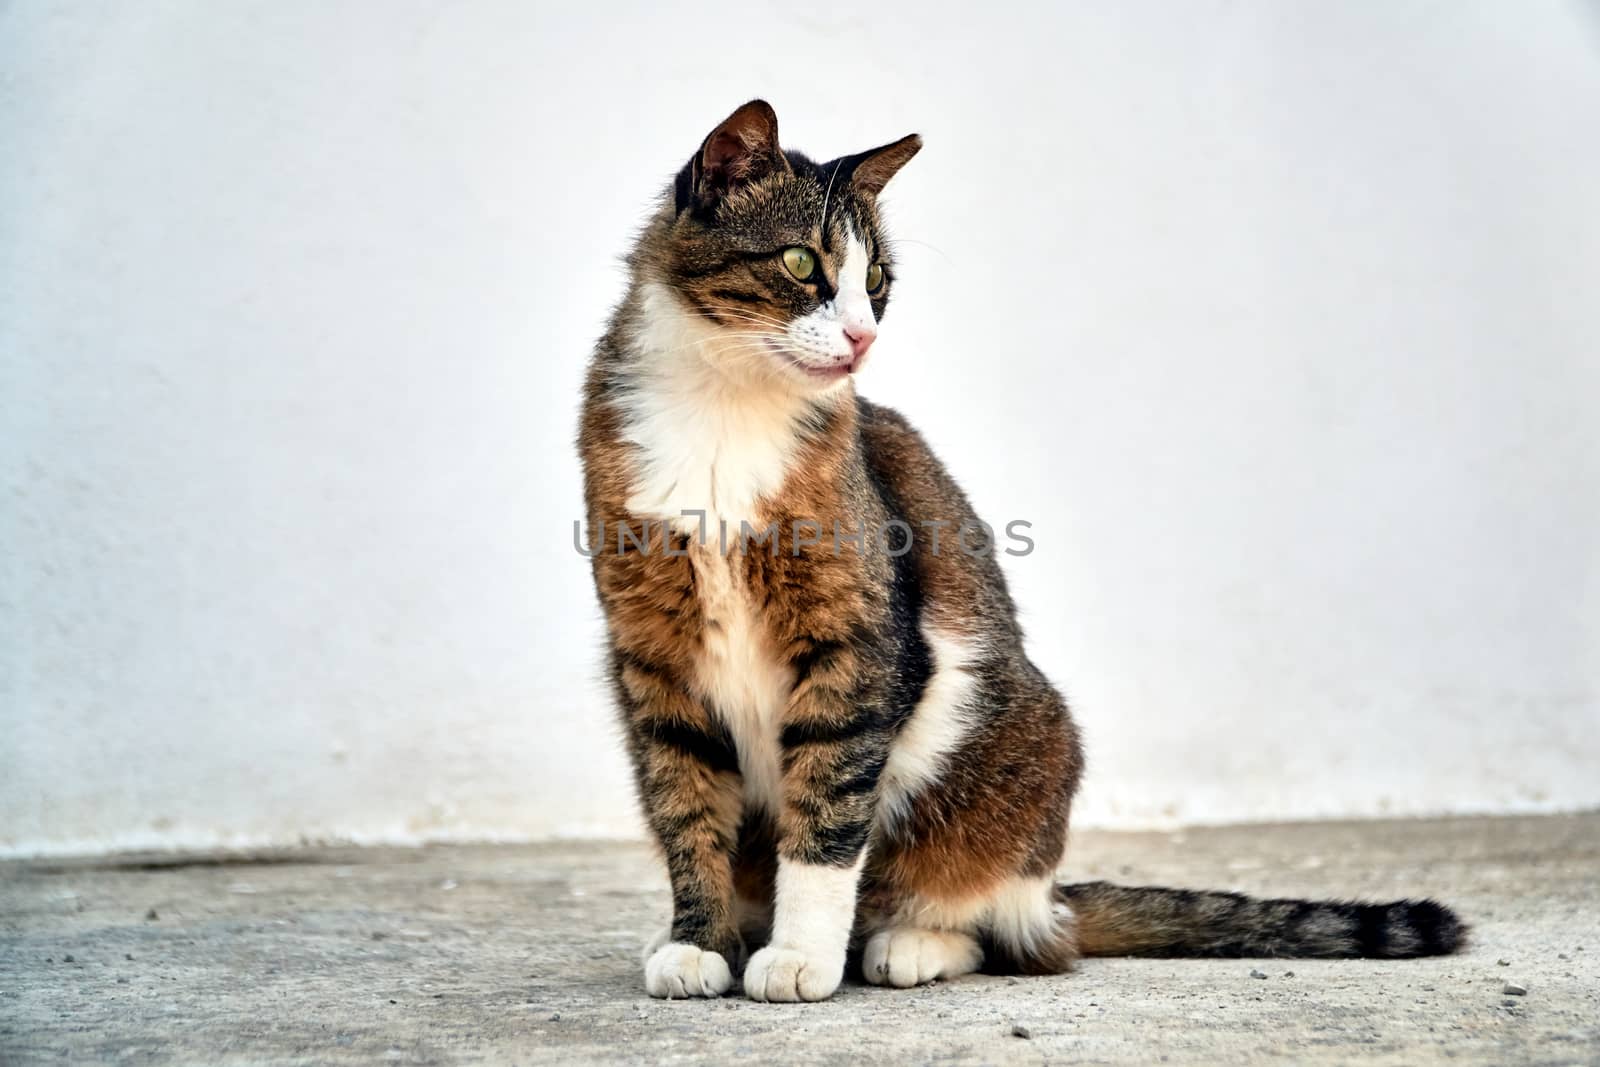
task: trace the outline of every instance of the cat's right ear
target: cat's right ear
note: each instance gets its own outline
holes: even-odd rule
[[[694,157],[679,176],[676,188],[677,209],[693,208],[698,212],[707,212],[733,190],[777,172],[790,172],[790,167],[779,146],[776,113],[765,100],[755,99],[738,108],[709,134]]]

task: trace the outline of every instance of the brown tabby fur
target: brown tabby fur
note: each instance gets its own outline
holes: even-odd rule
[[[1069,807],[1084,768],[1080,737],[1063,700],[1025,654],[1015,610],[994,552],[975,556],[952,548],[957,526],[975,517],[964,494],[918,433],[897,412],[856,397],[852,382],[807,404],[780,490],[753,503],[752,526],[777,522],[785,537],[796,520],[855,529],[903,519],[917,534],[903,561],[849,541],[771,552],[756,546],[728,553],[653,521],[641,546],[616,544],[618,526],[640,531],[649,517],[629,510],[646,458],[627,430],[630,391],[640,388],[638,340],[645,330],[647,284],[665,287],[702,319],[730,331],[796,318],[816,308],[839,273],[848,232],[862,236],[890,278],[871,303],[881,321],[892,289],[893,261],[879,217],[877,193],[921,145],[915,138],[822,166],[777,147],[770,107],[752,101],[714,131],[668,191],[629,258],[630,288],[598,345],[587,379],[579,438],[589,529],[606,531],[591,564],[606,622],[614,687],[647,821],[665,856],[675,898],[671,939],[740,959],[744,937],[762,937],[778,859],[845,867],[867,852],[855,915],[858,939],[906,914],[953,915],[1020,879],[1047,879],[1064,857]],[[1024,944],[993,937],[978,918],[966,930],[983,940],[988,967],[1039,973],[1065,970],[1079,953],[1408,955],[1453,949],[1462,930],[1452,914],[1428,902],[1360,906],[1266,901],[1172,890],[1132,890],[1095,884],[1054,890],[1076,913]],[[744,795],[742,753],[697,673],[707,642],[728,624],[703,590],[721,559],[756,611],[758,645],[787,671],[791,688],[780,723],[783,769],[779,811],[751,807]],[[976,649],[974,713],[935,780],[925,782],[896,818],[884,811],[880,776],[934,669],[921,631],[930,625]],[[798,243],[817,250],[821,279],[814,289],[793,282],[773,252]],[[944,544],[936,552],[924,523],[944,523]]]

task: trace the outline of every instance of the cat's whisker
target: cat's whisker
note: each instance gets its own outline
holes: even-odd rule
[[[743,311],[735,311],[733,312],[723,312],[733,318],[753,322],[768,324],[785,330],[790,323],[759,312]]]
[[[901,237],[896,237],[893,241],[893,245],[906,244],[916,245],[927,248],[945,259],[947,262],[954,263],[954,260],[942,249],[928,242],[911,238]]]
[[[842,163],[835,162],[825,192],[820,219],[818,225],[819,231],[826,232],[827,209],[832,187]]]
[[[752,338],[778,340],[777,335],[761,332],[727,332],[669,347],[652,350],[655,355],[668,355],[694,348],[700,348],[717,345],[721,342],[743,340]]]

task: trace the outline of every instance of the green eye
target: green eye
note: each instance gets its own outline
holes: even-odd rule
[[[807,249],[798,246],[785,249],[782,253],[782,257],[785,267],[797,280],[806,281],[814,274],[816,267],[815,256]]]
[[[868,269],[865,280],[865,287],[869,293],[876,293],[882,286],[885,279],[885,273],[881,264],[874,264]]]

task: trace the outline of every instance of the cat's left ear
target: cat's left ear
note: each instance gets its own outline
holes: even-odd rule
[[[874,198],[881,192],[888,182],[921,148],[923,143],[920,135],[912,134],[890,144],[850,157],[845,162],[851,173],[851,181],[857,191]]]

